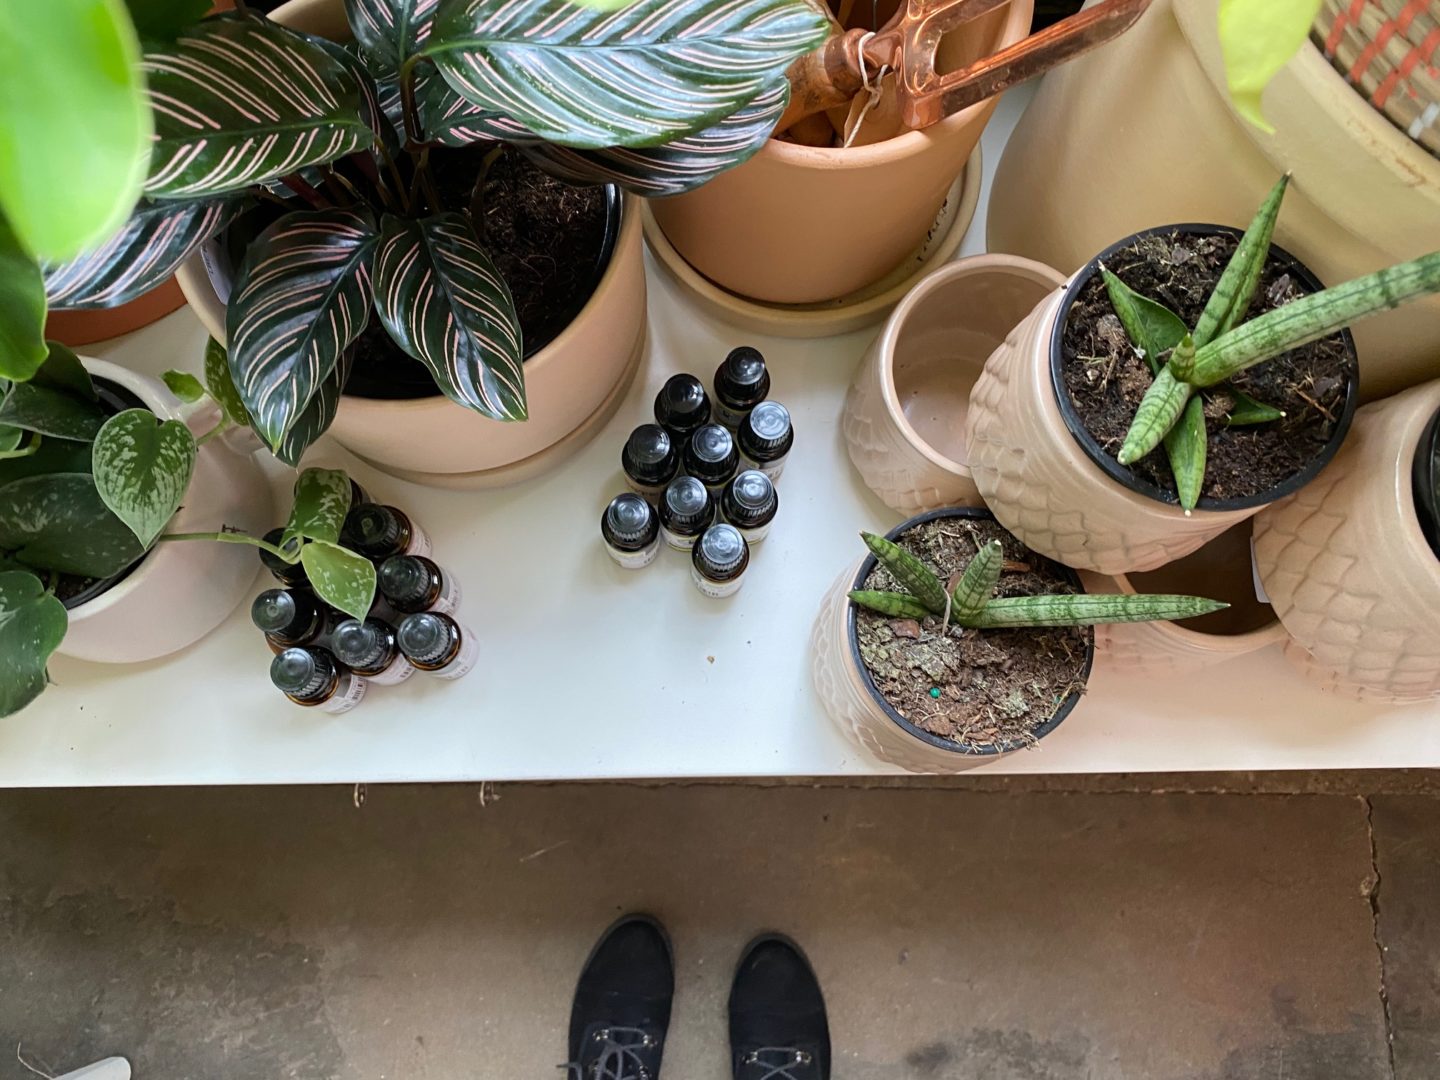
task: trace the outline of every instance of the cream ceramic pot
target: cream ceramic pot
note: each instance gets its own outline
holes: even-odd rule
[[[773,303],[813,303],[844,296],[884,277],[921,246],[951,185],[973,150],[999,99],[994,98],[962,110],[930,128],[847,149],[810,147],[773,139],[748,162],[719,176],[694,192],[651,202],[654,216],[671,244],[690,265],[720,286],[743,296]],[[942,70],[953,70],[1023,39],[1029,32],[1034,0],[1014,0],[947,38],[940,47]]]
[[[1071,272],[1115,238],[1167,222],[1192,220],[1245,224],[1282,171],[1295,174],[1278,223],[1275,239],[1331,285],[1440,248],[1440,163],[1352,90],[1313,45],[1307,43],[1266,90],[1263,108],[1277,130],[1270,136],[1239,119],[1226,95],[1215,26],[1217,0],[1155,0],[1146,15],[1119,40],[1048,73],[1009,142],[994,180],[988,218],[988,249],[1016,253]],[[1356,324],[1363,398],[1373,399],[1435,376],[1440,324],[1440,297],[1431,297]]]
[[[1256,561],[1266,592],[1295,644],[1286,653],[1307,675],[1327,688],[1353,697],[1392,702],[1420,701],[1440,697],[1440,560],[1426,541],[1417,518],[1412,485],[1412,469],[1421,436],[1440,407],[1440,379],[1361,409],[1348,443],[1313,484],[1269,508],[1256,519]]]
[[[1064,284],[1064,277],[1047,266],[1011,256],[981,255],[955,261],[929,275],[901,301],[858,366],[846,399],[841,427],[850,459],[868,487],[892,509],[908,514],[956,504],[980,505],[980,495],[971,476],[965,446],[965,423],[970,392],[988,357],[1049,292]]]
[[[253,547],[196,540],[157,544],[134,570],[96,598],[68,610],[69,626],[58,652],[86,661],[128,663],[157,659],[193,644],[219,625],[250,593],[260,566]],[[165,531],[170,532],[217,531],[225,525],[259,536],[275,524],[272,493],[253,457],[234,453],[218,439],[199,447],[192,479],[183,504]],[[159,418],[189,421],[198,435],[214,425],[214,412],[196,414],[157,380],[103,360],[83,359],[92,376],[115,383],[134,394]]]

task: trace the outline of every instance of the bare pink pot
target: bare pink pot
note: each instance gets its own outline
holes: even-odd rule
[[[723,174],[692,193],[651,202],[654,216],[671,244],[699,272],[731,292],[772,303],[813,303],[843,296],[881,279],[921,246],[951,186],[973,150],[999,99],[993,98],[955,114],[927,129],[848,149],[809,147],[773,139],[744,165]],[[1029,33],[1034,0],[1010,0],[1009,5],[978,20],[942,42],[939,55],[943,70],[952,70],[1021,40]]]
[[[965,427],[970,393],[989,356],[1048,293],[1065,283],[1064,275],[1039,263],[1013,256],[987,254],[961,259],[930,274],[901,301],[858,366],[845,403],[842,430],[850,459],[868,487],[888,506],[907,515],[952,504],[981,505],[980,494],[971,475],[965,443]]]
[[[1256,561],[1265,589],[1295,644],[1286,653],[1308,676],[1332,691],[1363,699],[1400,703],[1440,698],[1440,563],[1417,522],[1411,471],[1423,431],[1440,408],[1440,379],[1360,409],[1346,446],[1311,485],[1265,510],[1256,520]]]

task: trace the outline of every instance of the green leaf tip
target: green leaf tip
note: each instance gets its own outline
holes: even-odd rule
[[[1224,609],[1229,604],[1205,598],[1177,595],[1067,594],[998,598],[989,602],[972,625],[978,628],[1040,628],[1176,620],[1196,617]]]
[[[1191,385],[1176,378],[1173,370],[1176,355],[1183,357],[1189,339],[1188,335],[1173,352],[1171,362],[1165,365],[1152,383],[1136,412],[1136,416],[1115,459],[1122,465],[1129,465],[1150,453],[1174,426],[1182,414],[1194,391]]]
[[[918,600],[908,594],[868,590],[851,590],[848,595],[850,600],[860,606],[884,616],[895,618],[908,618],[922,620],[931,614],[928,608]]]
[[[1269,257],[1272,238],[1289,178],[1288,172],[1274,185],[1246,229],[1215,286],[1197,323],[1193,336],[1197,350],[1227,332],[1242,321],[1249,308]]]
[[[917,558],[892,541],[868,532],[862,532],[862,537],[867,546],[874,555],[908,592],[927,607],[931,613],[941,615],[945,612],[948,602],[947,592],[937,576]]]
[[[953,619],[960,621],[978,615],[993,595],[1003,568],[1004,559],[1003,546],[999,540],[992,540],[981,547],[971,560],[951,594],[951,614]]]

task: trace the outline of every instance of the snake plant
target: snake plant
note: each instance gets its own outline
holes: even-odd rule
[[[919,620],[935,616],[944,624],[977,629],[1063,627],[1185,619],[1207,614],[1229,607],[1226,603],[1197,597],[1176,595],[1066,594],[1002,597],[994,596],[1004,565],[1003,546],[997,539],[981,546],[949,592],[936,574],[920,560],[890,539],[870,533],[860,535],[877,560],[907,589],[906,593],[853,589],[848,596],[855,604],[886,616]]]
[[[1180,502],[1187,514],[1197,505],[1204,477],[1206,438],[1200,391],[1223,383],[1247,369],[1297,347],[1332,334],[1359,319],[1440,290],[1440,251],[1293,301],[1248,321],[1244,321],[1270,253],[1270,242],[1288,181],[1287,175],[1275,185],[1241,239],[1192,331],[1166,307],[1133,292],[1111,273],[1103,272],[1110,299],[1133,346],[1145,356],[1154,376],[1115,459],[1122,465],[1132,465],[1164,442],[1176,481]],[[1282,414],[1227,387],[1238,405],[1226,421],[1231,424],[1265,422]],[[1158,357],[1170,354],[1162,366]]]
[[[501,421],[526,419],[522,337],[509,289],[476,231],[470,204],[448,206],[437,191],[431,157],[441,147],[506,143],[567,182],[611,182],[650,198],[688,191],[760,150],[788,100],[787,66],[826,37],[829,23],[809,0],[637,0],[611,11],[560,0],[344,0],[354,43],[343,45],[288,29],[246,10],[211,16],[146,45],[142,65],[154,127],[142,200],[117,234],[74,259],[9,277],[3,271],[33,254],[0,220],[0,293],[0,314],[15,312],[23,326],[0,332],[0,377],[24,381],[44,358],[36,334],[45,307],[94,308],[121,304],[163,281],[200,245],[258,200],[280,204],[285,212],[248,248],[227,310],[228,366],[256,433],[288,463],[325,429],[350,370],[349,349],[374,315],[400,348],[426,366],[440,391],[467,408]]]

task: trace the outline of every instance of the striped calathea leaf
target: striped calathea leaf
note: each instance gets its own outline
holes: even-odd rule
[[[350,26],[372,71],[378,74],[392,74],[399,71],[401,65],[423,45],[430,36],[439,0],[345,0],[345,8]]]
[[[511,119],[542,138],[569,147],[595,149],[660,145],[711,127],[773,86],[793,60],[825,40],[831,24],[818,8],[803,0],[638,0],[608,13],[558,0],[448,0],[436,14],[433,32],[417,54],[433,61],[447,82],[472,104]]]
[[[381,239],[375,261],[373,286],[376,311],[395,342],[429,369],[441,390],[454,401],[494,419],[526,420],[521,333],[509,289],[476,237],[468,219],[458,213],[442,213],[414,221],[386,214],[381,226]]]
[[[297,467],[306,450],[327,431],[335,419],[342,394],[352,371],[355,351],[353,347],[344,352],[329,375],[322,380],[309,402],[273,451],[275,457],[292,468]]]
[[[249,413],[254,429],[272,448],[279,447],[337,364],[338,359],[365,327],[370,313],[371,265],[378,234],[368,211],[332,209],[289,213],[268,227],[248,250],[227,307],[228,358],[233,383]]]
[[[361,114],[378,139],[385,143],[386,148],[393,151],[399,146],[395,128],[391,124],[382,107],[378,83],[357,51],[355,43],[341,44],[316,35],[304,34],[304,38],[325,52],[353,78],[361,96]]]
[[[241,16],[210,18],[189,28],[171,45],[146,52],[144,64],[156,124],[147,192],[152,198],[189,199],[232,192],[290,174],[304,166],[332,161],[373,144],[374,135],[362,114],[361,89],[341,64],[304,37],[268,21]]]
[[[213,235],[230,222],[245,204],[245,198],[234,196],[225,198],[160,202],[142,201],[120,231],[103,244],[68,261],[45,268],[45,289],[50,306],[59,309],[95,309],[121,305],[157,286],[174,273],[181,263]]]

